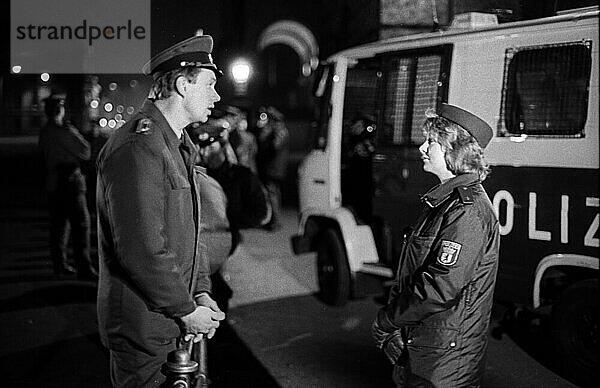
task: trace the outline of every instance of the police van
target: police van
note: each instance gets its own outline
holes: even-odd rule
[[[335,306],[368,292],[374,283],[393,279],[405,229],[415,223],[421,207],[420,196],[436,183],[435,176],[423,172],[418,147],[424,141],[421,128],[426,108],[445,102],[465,108],[483,118],[496,132],[485,153],[493,171],[484,183],[500,222],[501,250],[495,299],[550,314],[560,353],[574,373],[585,373],[598,367],[597,343],[599,243],[599,194],[598,7],[568,11],[548,18],[499,24],[490,15],[474,14],[460,15],[447,30],[393,38],[347,49],[328,58],[314,90],[320,102],[320,142],[299,167],[299,232],[292,240],[294,253],[316,252],[320,297]],[[345,156],[353,120],[363,114],[373,117],[373,151],[369,157],[367,171],[353,171]],[[344,200],[356,196],[356,191],[367,191],[368,215],[358,215],[356,205]]]

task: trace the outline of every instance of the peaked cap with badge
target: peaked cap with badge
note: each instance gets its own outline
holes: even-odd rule
[[[212,59],[213,40],[210,35],[197,35],[178,43],[164,50],[150,59],[144,66],[142,70],[145,75],[167,72],[178,68],[191,66],[194,67],[205,68],[213,71],[217,77],[223,76],[223,72],[217,68]]]
[[[471,134],[477,141],[482,148],[486,147],[490,141],[493,135],[492,128],[483,120],[474,114],[466,110],[456,106],[445,103],[441,103],[437,110],[437,114],[441,117],[443,117],[459,125]]]

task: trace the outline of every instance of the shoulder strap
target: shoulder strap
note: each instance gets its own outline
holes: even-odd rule
[[[135,133],[139,134],[146,135],[150,134],[152,129],[152,120],[148,118],[145,117],[140,119],[137,123]]]
[[[460,186],[456,188],[461,203],[466,204],[473,204],[474,202],[474,198],[473,193],[471,188],[466,186]]]

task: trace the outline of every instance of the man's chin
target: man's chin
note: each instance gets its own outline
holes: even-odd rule
[[[208,121],[208,118],[210,114],[210,111],[205,112],[207,113],[200,114],[197,116],[195,121],[197,122],[204,123]]]

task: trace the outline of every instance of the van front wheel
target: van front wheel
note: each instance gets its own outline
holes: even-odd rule
[[[598,282],[597,278],[579,281],[565,289],[554,306],[551,321],[551,332],[555,348],[555,353],[559,366],[578,384],[585,386],[596,386],[598,375]]]
[[[341,306],[347,303],[350,293],[350,272],[344,246],[338,233],[332,229],[326,229],[319,237],[317,248],[317,265],[319,288],[319,296],[321,300],[330,305]]]

